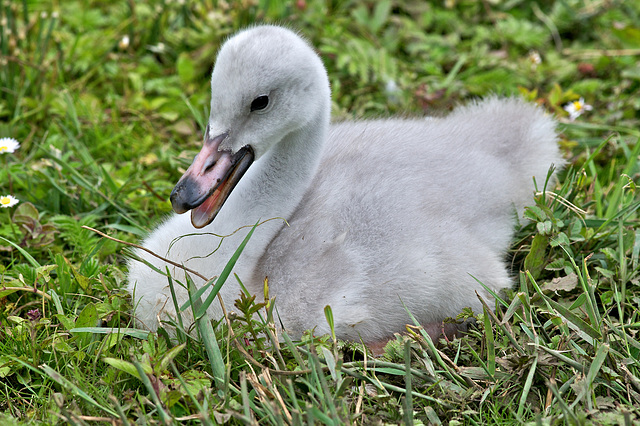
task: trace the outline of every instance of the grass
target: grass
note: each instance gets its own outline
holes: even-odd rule
[[[23,144],[14,154],[1,154],[0,195],[12,194],[21,200],[17,206],[0,210],[0,424],[162,424],[190,423],[308,424],[376,423],[435,424],[632,424],[640,421],[639,261],[640,241],[638,182],[640,145],[640,4],[636,1],[551,0],[534,4],[521,1],[294,1],[78,1],[0,0],[0,137],[13,137]],[[226,36],[253,22],[277,22],[297,28],[315,44],[330,73],[335,118],[441,114],[459,102],[494,93],[519,95],[539,103],[558,118],[568,164],[552,194],[533,196],[509,253],[515,288],[482,312],[462,312],[461,317],[476,316],[477,322],[465,338],[434,343],[415,323],[387,347],[384,358],[372,359],[359,346],[309,334],[299,342],[271,340],[273,302],[243,294],[229,323],[198,322],[203,344],[184,333],[171,340],[164,331],[151,335],[133,328],[130,299],[124,290],[127,247],[82,227],[92,227],[120,240],[134,243],[169,211],[168,194],[197,149],[208,112],[208,76],[217,49]],[[571,122],[563,106],[581,97],[594,108]]]

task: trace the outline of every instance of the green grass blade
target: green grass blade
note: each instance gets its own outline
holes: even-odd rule
[[[182,387],[189,397],[194,405],[197,407],[198,412],[201,416],[200,420],[203,425],[208,426],[213,426],[214,423],[211,420],[207,411],[193,394],[189,388],[189,387],[180,373],[173,362],[171,362],[170,365],[173,372],[175,376],[179,381]]]
[[[47,376],[56,382],[67,391],[78,396],[87,402],[105,412],[114,417],[118,417],[118,414],[114,411],[100,404],[83,390],[44,363],[40,368]]]
[[[171,418],[164,409],[161,401],[143,368],[142,364],[136,361],[132,361],[137,370],[140,378],[147,390],[155,406],[155,408],[159,414],[162,425],[169,425],[173,423]]]
[[[404,425],[414,425],[413,418],[414,406],[412,397],[413,389],[412,383],[411,360],[411,341],[406,339],[404,346],[404,352],[405,372],[404,376],[405,380],[405,389],[404,412]]]
[[[218,278],[213,288],[207,298],[199,308],[195,312],[196,319],[205,315],[206,311],[213,301],[222,286],[226,281],[241,254],[254,232],[260,222],[259,220],[251,229],[240,245],[236,250]]]
[[[0,236],[0,240],[1,240],[9,244],[15,248],[18,252],[24,256],[31,265],[35,268],[41,268],[41,266],[28,252],[18,245],[11,241],[5,238]]]
[[[82,333],[86,332],[96,334],[119,334],[133,337],[137,339],[146,340],[150,332],[148,331],[132,328],[123,328],[89,327],[77,327],[69,330],[69,332],[74,333]]]
[[[522,391],[519,402],[517,413],[517,419],[522,419],[524,409],[527,407],[527,398],[531,390],[537,367],[538,361],[538,355],[537,350],[534,354],[534,359],[532,363],[526,378]],[[535,343],[537,346],[539,342],[536,341]]]
[[[530,280],[535,287],[538,294],[550,308],[554,310],[567,321],[567,325],[574,329],[574,330],[585,334],[593,339],[601,339],[602,335],[599,330],[596,329],[561,304],[549,297],[545,295],[535,282],[531,276],[529,275]],[[593,344],[592,339],[585,339],[591,344]]]
[[[214,330],[210,319],[205,315],[199,317],[195,317],[196,325],[198,329],[202,343],[204,344],[217,388],[222,390],[225,386],[226,369],[224,359],[220,350]],[[194,312],[202,309],[201,298],[191,298],[192,302],[192,308]],[[189,286],[189,294],[194,291],[195,287],[192,281],[188,278],[187,282]]]
[[[487,312],[487,308],[488,307],[484,306],[484,316],[485,336],[487,355],[487,361],[486,366],[491,377],[495,376],[496,367],[495,354],[495,342],[493,330],[491,322],[490,317]]]

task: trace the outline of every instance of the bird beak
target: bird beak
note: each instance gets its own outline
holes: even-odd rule
[[[181,214],[191,209],[191,222],[195,228],[201,228],[212,222],[235,187],[254,160],[254,153],[250,146],[245,146],[235,153],[229,150],[219,150],[220,145],[227,137],[229,133],[223,133],[211,138],[207,127],[204,144],[191,165],[175,186],[170,197],[173,209],[176,213]]]

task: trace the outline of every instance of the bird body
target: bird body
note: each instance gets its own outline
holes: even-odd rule
[[[477,281],[496,292],[512,284],[504,262],[515,224],[515,213],[532,201],[534,175],[542,185],[552,164],[564,164],[556,143],[555,122],[539,108],[518,99],[494,97],[459,108],[445,118],[417,119],[387,119],[330,124],[330,92],[324,66],[308,44],[293,32],[277,26],[253,27],[230,39],[221,49],[212,76],[212,107],[203,149],[171,195],[176,212],[192,211],[191,215],[172,215],[143,242],[144,247],[210,277],[218,275],[255,222],[276,218],[259,225],[233,270],[251,293],[261,294],[266,276],[282,325],[295,336],[313,327],[320,334],[330,331],[324,317],[324,306],[332,307],[337,337],[373,343],[387,339],[410,322],[407,309],[428,328],[458,314],[465,307],[482,312],[476,292],[489,301],[492,297]],[[138,322],[155,331],[160,319],[175,315],[167,278],[140,262],[130,263],[129,290],[133,293]],[[220,292],[228,309],[241,291],[236,279],[228,279]],[[137,254],[163,271],[169,265],[141,251]],[[184,270],[169,266],[172,277],[184,283]],[[222,317],[221,308],[214,302],[207,313],[213,318]],[[180,305],[188,299],[185,289],[176,288]]]

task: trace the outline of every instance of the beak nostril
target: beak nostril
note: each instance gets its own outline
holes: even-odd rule
[[[217,160],[213,158],[209,158],[203,169],[203,174],[208,172],[216,165],[217,161]]]

